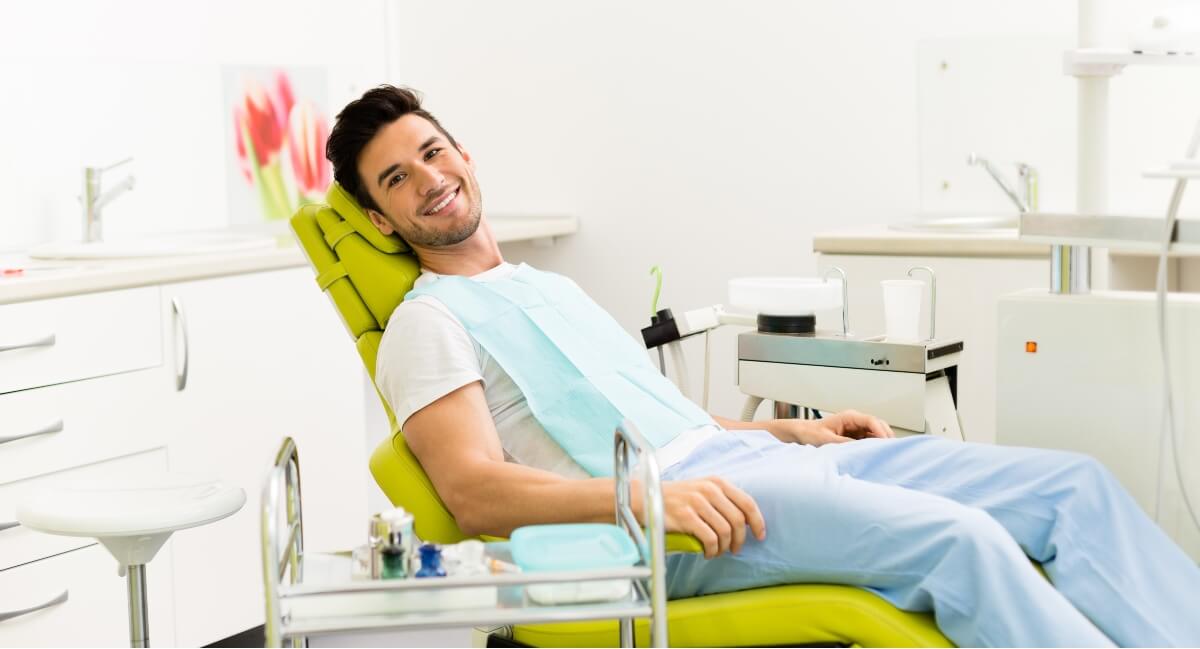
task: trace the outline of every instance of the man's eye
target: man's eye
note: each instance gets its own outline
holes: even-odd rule
[[[404,174],[399,173],[392,176],[388,181],[388,188],[396,185],[404,179]]]
[[[439,153],[443,149],[439,148],[433,148],[428,150],[425,157],[426,161],[430,159]]]

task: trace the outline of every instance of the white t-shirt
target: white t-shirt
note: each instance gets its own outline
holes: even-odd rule
[[[439,299],[424,295],[401,303],[394,311],[382,338],[377,358],[376,382],[401,425],[415,412],[464,385],[480,380],[507,460],[552,472],[570,478],[585,478],[589,475],[553,440],[533,415],[522,392],[503,369],[468,333],[453,313]],[[683,459],[705,441],[722,431],[717,425],[706,425],[686,431],[657,451],[656,456],[663,471]],[[518,267],[508,262],[470,278],[482,282],[510,278]],[[437,274],[424,270],[414,285],[420,288],[437,279]]]

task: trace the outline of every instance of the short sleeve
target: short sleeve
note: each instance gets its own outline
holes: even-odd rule
[[[377,357],[376,383],[402,426],[412,414],[462,386],[483,379],[479,355],[472,339],[461,324],[446,307],[434,298],[424,296],[400,304],[393,313],[381,341]]]

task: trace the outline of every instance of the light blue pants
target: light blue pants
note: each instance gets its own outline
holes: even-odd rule
[[[663,474],[668,481],[719,475],[749,493],[757,501],[767,523],[767,539],[760,543],[749,534],[741,553],[707,560],[698,554],[669,557],[669,594],[673,598],[789,583],[820,582],[856,585],[871,590],[904,611],[932,611],[942,632],[960,646],[1200,646],[1200,569],[1143,512],[1105,468],[1087,456],[1065,452],[952,442],[925,435],[893,440],[874,439],[817,447],[781,443],[764,431],[738,431],[719,435]],[[1053,586],[1038,574],[1028,558],[1041,562]]]

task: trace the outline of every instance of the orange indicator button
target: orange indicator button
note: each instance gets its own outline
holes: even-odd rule
[[[1025,351],[1028,353],[1037,353],[1038,343],[1034,341],[1027,341],[1025,344]]]

